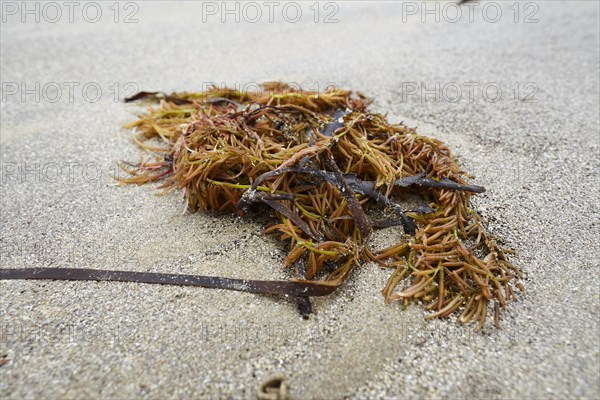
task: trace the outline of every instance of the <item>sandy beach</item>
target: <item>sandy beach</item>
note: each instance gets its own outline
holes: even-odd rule
[[[189,214],[179,192],[159,196],[155,186],[117,186],[113,178],[118,160],[140,161],[145,157],[122,126],[145,111],[141,104],[123,104],[122,99],[138,90],[199,91],[212,83],[250,89],[258,82],[280,80],[318,91],[330,85],[359,91],[373,99],[371,109],[445,142],[486,193],[474,197],[474,204],[503,243],[517,252],[511,260],[525,272],[525,293],[502,314],[500,330],[490,324],[480,333],[455,318],[428,321],[421,305],[384,304],[381,291],[391,271],[369,264],[355,271],[347,283],[331,296],[314,299],[311,319],[302,320],[293,301],[285,298],[199,288],[106,282],[0,281],[0,395],[4,398],[255,398],[259,383],[276,372],[284,375],[293,399],[368,398],[600,398],[599,154],[600,136],[600,68],[599,3],[590,1],[485,2],[462,6],[459,20],[453,3],[391,2],[280,2],[273,10],[263,3],[228,3],[229,15],[221,3],[140,1],[98,4],[100,14],[83,3],[70,12],[63,3],[28,2],[33,12],[25,14],[20,2],[2,2],[0,157],[1,161],[0,268],[63,267],[167,272],[255,279],[290,279],[282,264],[287,251],[275,237],[263,234],[263,222],[255,218]],[[401,232],[392,228],[377,232],[372,245],[378,249],[399,239]]]

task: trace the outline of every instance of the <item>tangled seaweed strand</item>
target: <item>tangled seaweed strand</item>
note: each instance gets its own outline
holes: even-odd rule
[[[432,312],[427,318],[446,317],[460,310],[460,322],[477,321],[479,330],[484,326],[489,308],[494,310],[494,321],[499,324],[499,308],[515,297],[513,284],[522,289],[518,279],[522,275],[508,260],[507,253],[485,229],[482,219],[469,205],[470,195],[484,191],[483,187],[468,185],[449,149],[440,141],[419,135],[405,125],[388,123],[384,116],[367,111],[367,100],[360,94],[334,89],[319,93],[296,90],[282,83],[264,83],[260,92],[243,92],[215,87],[205,92],[166,94],[142,92],[126,100],[146,100],[160,104],[125,127],[136,128],[132,138],[141,147],[155,154],[155,159],[136,164],[122,163],[122,168],[132,175],[120,181],[137,184],[160,180],[164,190],[183,189],[188,207],[193,211],[216,210],[244,215],[255,202],[270,207],[276,220],[265,229],[290,244],[285,266],[294,269],[294,281],[340,286],[354,268],[372,261],[394,270],[382,292],[386,302],[420,300]],[[402,224],[405,234],[401,242],[377,252],[370,251],[368,243],[373,228]],[[409,210],[401,200],[410,194],[423,200]],[[377,208],[385,217],[378,221],[366,211]]]

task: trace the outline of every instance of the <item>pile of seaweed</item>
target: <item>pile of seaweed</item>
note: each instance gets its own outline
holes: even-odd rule
[[[383,115],[369,112],[367,98],[349,91],[332,89],[319,93],[299,90],[282,83],[264,83],[259,91],[249,92],[214,87],[202,93],[177,93],[141,92],[126,101],[143,100],[159,104],[125,127],[134,128],[133,139],[139,146],[153,153],[153,158],[138,164],[121,163],[130,175],[121,182],[138,184],[161,180],[164,190],[182,189],[190,211],[216,210],[244,215],[252,208],[269,207],[274,218],[265,229],[290,245],[284,265],[293,271],[292,282],[338,288],[354,269],[372,261],[391,270],[391,275],[382,292],[386,302],[418,300],[432,311],[426,318],[444,317],[459,311],[461,322],[477,321],[483,328],[489,308],[498,324],[499,308],[515,297],[513,285],[523,289],[518,281],[521,274],[508,259],[509,250],[503,249],[486,229],[481,217],[470,206],[470,196],[486,189],[468,183],[448,148],[438,140],[418,135],[415,130],[400,124],[390,124]],[[401,225],[405,233],[401,242],[377,252],[369,248],[372,229]],[[408,205],[406,198],[419,199]]]

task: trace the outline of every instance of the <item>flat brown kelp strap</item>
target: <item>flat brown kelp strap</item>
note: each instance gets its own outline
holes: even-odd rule
[[[232,290],[253,293],[286,295],[303,297],[328,295],[338,288],[339,284],[313,282],[271,281],[252,280],[193,275],[108,270],[65,268],[16,268],[14,269],[0,269],[0,280],[27,280],[32,279],[51,280],[88,281],[113,281],[171,285],[191,286]]]
[[[394,183],[395,186],[404,187],[426,187],[452,190],[465,191],[475,193],[482,193],[486,190],[484,187],[476,185],[464,185],[445,178],[438,180],[431,179],[427,176],[427,172],[423,172],[415,175],[398,179]]]

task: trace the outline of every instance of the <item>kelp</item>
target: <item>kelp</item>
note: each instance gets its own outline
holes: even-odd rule
[[[332,89],[319,93],[301,90],[278,82],[263,84],[260,91],[248,92],[214,87],[202,93],[165,93],[143,92],[127,100],[142,100],[153,103],[148,112],[125,127],[134,129],[134,143],[155,155],[140,164],[123,163],[122,167],[129,175],[119,181],[136,185],[160,180],[162,190],[182,190],[190,211],[206,212],[210,210],[247,215],[255,208],[268,207],[273,217],[264,232],[276,235],[287,244],[289,251],[283,265],[291,270],[291,281],[299,285],[339,287],[354,269],[371,263],[392,269],[391,275],[382,292],[386,302],[400,301],[405,304],[412,300],[420,302],[430,311],[426,318],[446,317],[457,312],[461,322],[475,321],[483,328],[489,310],[493,310],[497,324],[499,309],[515,298],[514,286],[521,288],[519,271],[509,260],[509,254],[486,229],[483,219],[470,205],[471,195],[483,192],[484,188],[470,184],[446,145],[436,139],[418,135],[415,130],[401,124],[390,124],[383,115],[368,110],[368,101],[363,95],[344,90]],[[405,235],[399,243],[376,252],[369,247],[372,229],[401,225]],[[408,197],[419,199],[410,208],[404,200]],[[374,210],[385,216],[377,221]]]

